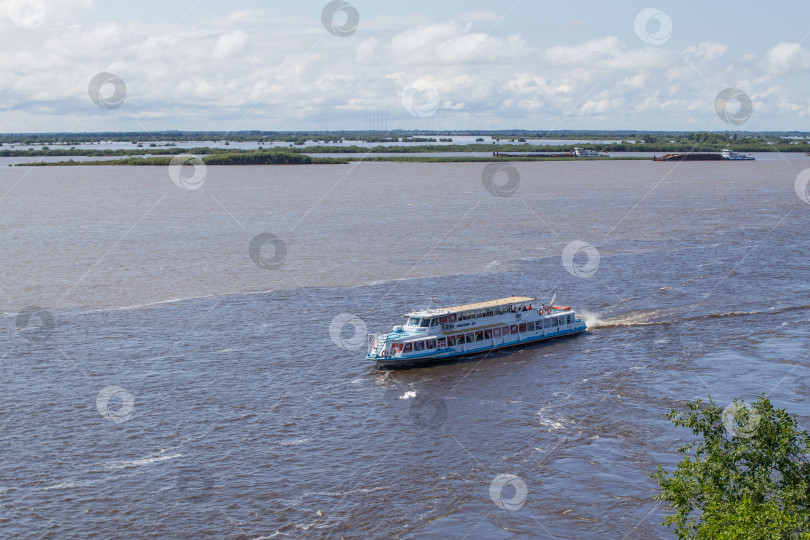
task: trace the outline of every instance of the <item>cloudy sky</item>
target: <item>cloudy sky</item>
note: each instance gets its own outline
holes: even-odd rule
[[[447,0],[384,1],[236,0],[108,1],[78,0],[1,0],[0,5],[0,132],[188,130],[303,130],[384,128],[393,129],[487,129],[810,130],[810,6],[800,3],[776,4],[761,2],[677,2],[595,1],[567,2]],[[729,87],[739,90],[723,109],[738,123],[725,122],[715,108],[717,95]]]

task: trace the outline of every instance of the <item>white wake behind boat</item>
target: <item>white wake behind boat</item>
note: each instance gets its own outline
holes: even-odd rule
[[[394,327],[390,333],[369,334],[367,359],[373,360],[381,367],[401,367],[432,363],[446,359],[480,353],[582,332],[588,328],[569,306],[547,305],[539,304],[534,297],[512,297],[444,308],[428,309],[406,313],[407,321],[404,325]]]

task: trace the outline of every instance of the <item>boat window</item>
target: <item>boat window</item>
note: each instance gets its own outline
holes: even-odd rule
[[[437,326],[438,322],[438,319],[434,318],[433,317],[430,321],[430,326],[432,327]]]
[[[450,314],[449,316],[449,320],[452,324],[452,322],[456,322],[456,319],[457,315],[455,314]]]
[[[418,326],[419,322],[419,318],[415,317],[411,317],[408,322],[407,325],[410,326]]]
[[[510,332],[508,331],[510,330],[508,326],[506,326],[501,329],[502,336],[508,336]]]
[[[456,345],[456,340],[455,336],[451,336],[447,338],[448,342],[448,346],[452,347]]]
[[[418,341],[414,343],[414,351],[421,351],[424,347],[424,341]]]
[[[402,350],[403,346],[403,344],[401,343],[396,343],[392,344],[392,352],[399,352]]]
[[[437,342],[437,346],[439,349],[443,349],[446,348],[446,340],[444,339],[439,339]]]
[[[510,329],[512,334],[517,334],[518,332],[518,326],[516,325],[511,325],[511,327]]]
[[[550,319],[547,318],[546,320],[545,318],[543,324],[544,328],[549,328],[550,326]]]
[[[552,319],[552,323],[551,323],[553,327],[555,327],[559,325],[559,317],[553,317]]]
[[[490,330],[485,330],[484,333],[484,339],[491,339],[492,337],[492,331]]]
[[[475,333],[475,337],[476,341],[481,341],[484,339],[483,332],[481,331],[479,331]]]
[[[573,320],[572,322],[573,317],[572,315],[568,315],[567,318],[567,324],[572,324]]]
[[[474,341],[474,335],[473,333],[470,333],[466,334],[466,342],[469,343],[473,343]]]
[[[527,327],[526,323],[521,323],[519,326],[519,332],[522,333],[526,332],[527,331]]]
[[[531,322],[527,323],[527,330],[530,331],[534,331],[535,327],[535,323],[534,322]]]
[[[432,340],[428,340],[426,344],[426,349],[435,349],[436,347],[436,340],[434,339],[430,339]]]
[[[500,328],[497,328],[493,329],[493,336],[496,337],[496,338],[501,336],[501,333]]]
[[[412,352],[412,344],[410,343],[406,343],[404,346],[404,352],[407,353]]]
[[[489,310],[488,312],[487,310],[487,316],[493,316],[494,314],[493,310]]]
[[[440,316],[439,318],[439,322],[442,323],[447,323],[448,321],[448,317],[446,316]]]
[[[421,319],[419,326],[425,328],[423,327],[428,327],[429,323],[429,319]]]

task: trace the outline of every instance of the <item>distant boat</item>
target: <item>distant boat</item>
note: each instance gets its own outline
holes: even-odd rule
[[[752,160],[756,159],[751,154],[747,154],[732,151],[729,149],[724,149],[720,154],[716,153],[670,153],[659,157],[654,155],[653,161],[712,161],[735,160]]]
[[[609,157],[609,153],[605,152],[596,151],[588,149],[584,149],[580,147],[575,147],[573,152],[576,157]]]
[[[755,158],[750,154],[746,154],[738,152],[733,151],[729,149],[724,149],[721,153],[722,158],[726,160],[754,160]]]
[[[669,153],[661,156],[654,156],[652,161],[721,161],[725,159],[721,154],[713,153]]]

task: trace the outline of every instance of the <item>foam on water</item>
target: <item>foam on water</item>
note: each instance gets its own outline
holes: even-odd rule
[[[279,444],[282,446],[296,446],[301,445],[306,443],[310,439],[303,437],[305,438],[300,438],[282,441]]]
[[[154,463],[158,463],[182,457],[182,454],[177,454],[169,455],[153,456],[145,458],[133,460],[120,460],[104,463],[103,466],[106,470],[115,471],[131,467],[137,467],[147,465]]]

